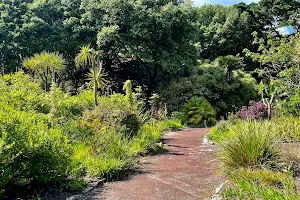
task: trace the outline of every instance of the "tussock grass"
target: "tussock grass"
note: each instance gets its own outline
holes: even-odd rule
[[[259,123],[253,122],[247,122],[243,123],[240,123],[231,128],[230,131],[232,135],[224,139],[220,144],[222,150],[219,154],[220,161],[224,172],[229,172],[236,169],[248,167],[253,169],[256,168],[265,167],[269,168],[275,165],[275,164],[279,159],[280,152],[278,142],[279,142],[278,138],[268,131],[268,127],[263,126]]]

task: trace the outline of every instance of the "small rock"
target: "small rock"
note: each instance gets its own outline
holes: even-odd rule
[[[204,136],[203,143],[203,144],[207,144],[214,145],[214,143],[210,141],[205,137]]]

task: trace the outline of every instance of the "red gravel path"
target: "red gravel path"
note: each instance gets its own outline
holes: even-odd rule
[[[213,195],[215,188],[223,182],[223,178],[217,174],[217,165],[214,154],[216,146],[210,145],[203,145],[202,143],[204,135],[208,133],[208,129],[186,129],[186,130],[174,133],[170,133],[165,136],[164,142],[166,145],[167,152],[163,154],[150,157],[143,161],[139,168],[139,172],[128,179],[129,180],[107,183],[105,184],[104,188],[97,190],[93,192],[93,196],[87,199],[118,200],[182,200],[207,199]]]

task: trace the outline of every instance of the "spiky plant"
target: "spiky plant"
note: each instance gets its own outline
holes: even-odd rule
[[[104,78],[102,73],[102,69],[101,52],[97,51],[91,48],[90,45],[85,45],[87,46],[83,46],[77,55],[75,59],[75,63],[77,68],[81,67],[85,67],[86,68],[90,67],[91,72],[90,74],[90,78],[93,82],[94,94],[94,103],[96,107],[98,104],[97,96],[99,85],[99,81],[101,85],[103,82],[104,84]]]
[[[49,83],[52,81],[55,82],[55,73],[59,72],[63,70],[65,64],[65,60],[63,58],[59,53],[53,52],[41,52],[43,53],[35,54],[31,57],[27,58],[23,61],[23,66],[27,69],[35,73],[42,81],[45,91],[48,91],[49,87]]]

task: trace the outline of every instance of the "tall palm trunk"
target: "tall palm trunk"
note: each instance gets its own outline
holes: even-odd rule
[[[94,85],[94,89],[93,87],[94,91],[94,103],[95,107],[98,106],[97,94],[98,90],[97,80],[95,66],[95,62],[93,62],[92,66],[93,64],[93,73]]]
[[[94,76],[94,101],[95,107],[98,106],[97,95],[97,90],[98,86],[97,85],[97,81],[95,75]]]

